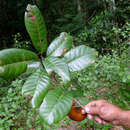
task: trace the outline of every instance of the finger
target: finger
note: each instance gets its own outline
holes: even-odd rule
[[[87,113],[86,112],[83,108],[81,112],[83,113],[81,114],[83,114]]]
[[[105,124],[104,125],[108,123],[99,117],[97,116],[94,117],[95,121],[96,121],[101,124]]]
[[[119,120],[115,120],[109,123],[112,123],[110,124],[116,125],[120,125],[120,124]]]
[[[92,120],[93,118],[94,117],[90,114],[87,115],[87,116],[89,120]]]
[[[102,121],[102,122],[104,125],[108,123],[106,121]]]
[[[96,117],[95,115],[94,120],[101,124],[103,124],[103,120],[101,119],[97,116]]]
[[[86,113],[94,114],[98,114],[99,113],[99,109],[100,109],[95,102],[91,103],[90,103],[85,106],[85,109]]]
[[[100,108],[105,100],[96,100],[94,101],[93,101],[89,103],[85,106],[85,109],[86,113],[94,114],[98,114],[100,110]]]

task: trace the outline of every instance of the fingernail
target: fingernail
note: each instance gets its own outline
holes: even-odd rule
[[[86,113],[85,110],[82,110],[82,114],[85,114]]]
[[[92,120],[93,117],[92,116],[88,114],[88,119],[91,120]]]
[[[85,109],[88,114],[90,111],[88,107],[85,108]]]
[[[101,120],[97,121],[101,124],[102,124],[102,121]]]

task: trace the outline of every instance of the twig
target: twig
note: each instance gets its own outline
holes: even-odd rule
[[[96,12],[96,11],[95,9],[93,13],[88,19],[88,21],[93,17]]]
[[[79,106],[85,110],[85,107],[75,98],[74,97],[74,102],[76,102]]]

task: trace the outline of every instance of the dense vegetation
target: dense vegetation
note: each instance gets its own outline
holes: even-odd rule
[[[79,102],[84,105],[91,101],[95,99],[99,99],[103,98],[116,105],[124,109],[130,109],[130,79],[129,62],[129,58],[128,54],[130,50],[129,48],[130,42],[129,43],[130,24],[129,20],[130,12],[130,4],[128,0],[115,0],[114,2],[111,0],[89,0],[85,1],[77,0],[76,1],[70,0],[59,1],[45,0],[42,2],[41,0],[33,2],[29,0],[25,1],[24,0],[20,1],[8,1],[0,1],[1,12],[0,31],[0,50],[7,48],[13,47],[22,49],[26,49],[37,53],[40,58],[40,56],[37,49],[36,51],[25,28],[24,19],[24,14],[26,7],[28,3],[37,5],[41,12],[44,17],[47,29],[47,39],[49,43],[62,32],[66,32],[72,35],[74,43],[73,47],[82,45],[86,45],[96,49],[98,53],[98,57],[94,64],[78,72],[72,72],[71,75],[72,85],[75,85],[76,90],[72,92],[75,97],[78,97]],[[32,129],[41,130],[45,129],[49,130],[49,126],[42,123],[42,122],[38,113],[38,109],[32,109],[30,102],[30,97],[24,97],[21,92],[23,84],[30,74],[26,73],[25,75],[22,75],[12,80],[5,80],[4,78],[0,78],[0,130],[26,130]],[[79,123],[72,122],[67,116],[59,123],[51,126],[52,129],[65,128],[69,129],[74,127],[81,130],[87,128],[85,127],[96,129],[108,130],[114,126],[109,124],[105,125],[100,125],[96,122],[90,121],[87,119]],[[60,80],[58,77],[58,81]]]

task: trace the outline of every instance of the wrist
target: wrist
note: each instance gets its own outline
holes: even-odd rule
[[[121,110],[119,116],[118,115],[119,124],[128,128],[130,128],[130,111]]]

